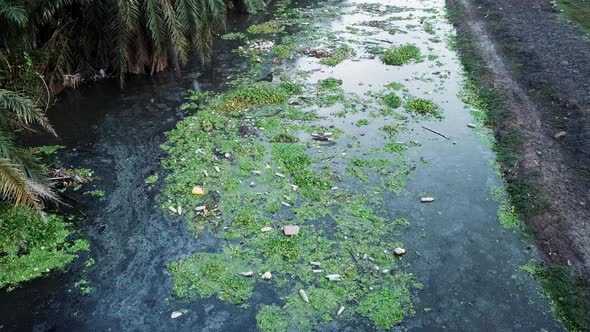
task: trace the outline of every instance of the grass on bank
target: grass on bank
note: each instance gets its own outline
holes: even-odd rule
[[[566,17],[572,21],[581,29],[587,33],[590,33],[590,0],[557,0],[556,3],[558,7]]]

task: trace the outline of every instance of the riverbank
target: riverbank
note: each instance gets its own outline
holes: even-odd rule
[[[585,330],[590,325],[585,314],[590,308],[590,288],[588,282],[589,227],[587,163],[588,145],[588,113],[584,111],[588,104],[587,94],[589,66],[587,54],[590,50],[589,39],[572,24],[561,20],[558,12],[549,1],[498,2],[478,1],[447,1],[450,15],[460,34],[456,44],[462,56],[462,61],[473,84],[483,97],[487,115],[484,121],[495,131],[497,152],[512,201],[536,243],[546,266],[532,269],[556,306],[557,314],[566,321],[571,330]]]

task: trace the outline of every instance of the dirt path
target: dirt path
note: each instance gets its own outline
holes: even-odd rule
[[[533,231],[546,261],[562,265],[572,265],[580,273],[590,275],[590,194],[588,183],[588,166],[590,162],[590,74],[590,39],[571,24],[560,19],[551,1],[508,1],[462,0],[449,3],[459,3],[464,9],[464,15],[459,18],[460,28],[470,33],[475,40],[487,67],[492,75],[488,78],[506,99],[507,106],[515,116],[507,123],[503,124],[506,129],[523,131],[525,139],[522,145],[521,160],[515,170],[520,177],[531,178],[541,187],[548,207],[527,220]],[[555,135],[562,130],[567,134],[556,140]]]

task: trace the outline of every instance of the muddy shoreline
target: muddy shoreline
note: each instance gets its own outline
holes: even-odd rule
[[[572,265],[575,271],[588,279],[590,275],[590,195],[587,176],[588,156],[590,149],[590,120],[588,87],[590,83],[590,40],[572,24],[562,20],[550,1],[446,1],[455,10],[462,10],[455,20],[458,30],[474,39],[487,70],[483,80],[487,85],[495,87],[501,94],[512,115],[498,124],[496,134],[503,131],[522,132],[524,139],[518,144],[519,162],[513,165],[504,165],[504,171],[517,178],[532,182],[535,188],[540,188],[544,204],[525,220],[533,233],[541,255],[548,264]],[[562,137],[554,137],[561,131],[567,133]]]

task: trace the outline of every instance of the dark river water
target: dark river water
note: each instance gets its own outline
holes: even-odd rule
[[[196,241],[183,223],[169,218],[160,208],[156,196],[162,184],[158,183],[150,190],[144,179],[155,173],[163,174],[160,163],[164,153],[159,147],[165,140],[164,132],[170,130],[185,114],[179,109],[188,89],[219,90],[231,74],[238,72],[246,65],[228,51],[237,44],[216,39],[210,64],[200,65],[198,60],[180,73],[165,73],[150,77],[130,77],[124,92],[112,80],[74,91],[67,91],[49,115],[60,137],[59,143],[68,147],[59,155],[65,166],[92,168],[99,179],[93,185],[107,194],[101,199],[81,195],[78,208],[87,215],[83,230],[92,247],[89,255],[97,262],[83,273],[82,258],[65,273],[56,273],[24,285],[9,293],[0,292],[0,331],[255,331],[257,304],[244,309],[212,298],[198,301],[180,301],[172,293],[172,279],[165,267],[167,263],[199,251],[207,251],[216,246],[216,240],[205,236]],[[415,153],[430,162],[418,168],[407,186],[408,195],[395,198],[396,208],[412,220],[412,229],[404,235],[404,242],[413,244],[412,264],[416,277],[424,285],[415,298],[416,315],[405,320],[398,328],[412,330],[517,331],[562,330],[561,325],[553,320],[547,305],[538,294],[537,284],[518,268],[530,260],[525,245],[513,231],[501,227],[496,214],[498,203],[491,198],[490,188],[501,184],[490,164],[494,157],[490,147],[466,125],[472,119],[457,96],[462,83],[462,71],[455,54],[442,43],[433,44],[445,65],[446,80],[433,82],[422,78],[439,70],[423,62],[405,71],[389,72],[378,60],[365,58],[345,62],[337,67],[313,72],[309,81],[332,76],[344,80],[344,90],[361,94],[370,89],[360,81],[376,85],[387,83],[393,74],[407,85],[411,92],[431,91],[433,100],[445,106],[446,120],[428,125],[453,136],[449,141],[417,127],[413,130],[423,145]],[[227,31],[241,31],[254,22],[265,21],[265,16],[230,16]],[[362,20],[380,18],[352,13],[332,21],[330,29],[339,30]],[[353,135],[358,134],[358,145],[370,144],[372,135],[362,135],[348,118],[342,125]],[[419,192],[435,193],[439,205],[435,208],[418,203],[415,198]],[[410,32],[397,38],[426,45],[428,36]],[[83,277],[94,289],[89,295],[83,295],[72,285]],[[301,59],[292,65],[300,70],[315,69],[318,63]],[[193,314],[171,320],[171,312],[188,307]],[[256,289],[253,302],[268,302],[265,289]],[[425,1],[394,1],[401,6],[424,6]],[[335,331],[364,329],[335,325],[322,328]],[[442,20],[439,29],[451,31],[452,27]],[[435,1],[435,6],[442,8],[445,1]],[[57,142],[44,140],[39,144],[53,144]],[[420,240],[424,233],[428,234],[426,240]],[[331,124],[341,120],[328,119]]]

